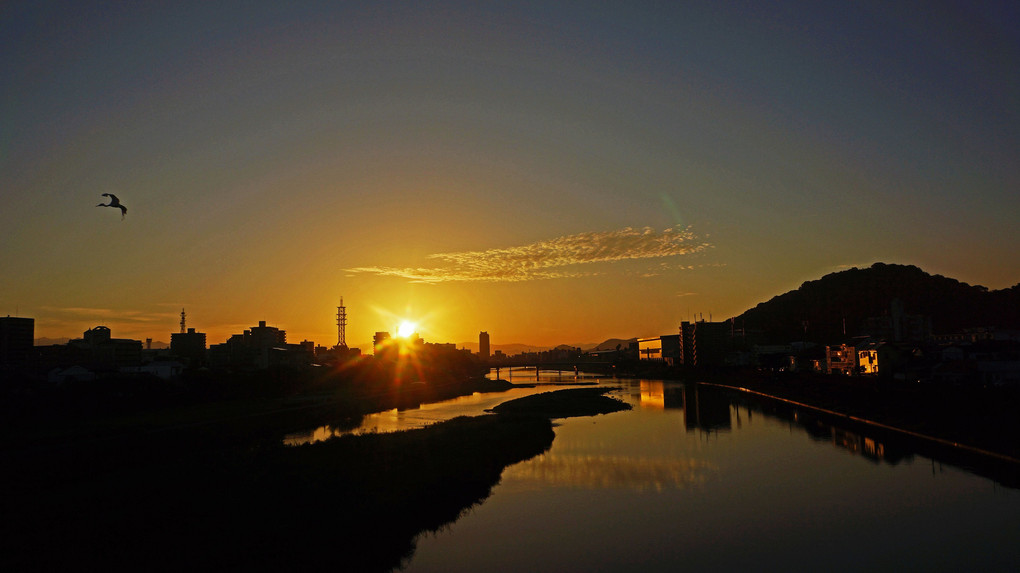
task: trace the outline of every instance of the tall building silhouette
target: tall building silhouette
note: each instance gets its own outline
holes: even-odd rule
[[[486,331],[482,331],[479,335],[479,351],[478,353],[480,357],[486,360],[490,358],[490,340],[489,335]]]
[[[381,331],[375,333],[373,337],[373,355],[380,355],[383,351],[385,346],[391,338],[390,332]]]
[[[113,338],[110,327],[100,325],[85,331],[81,339],[72,340],[68,344],[69,348],[73,348],[95,368],[111,369],[128,366],[135,366],[141,363],[143,343],[138,340]]]
[[[175,333],[171,333],[171,338],[170,347],[171,353],[182,359],[187,359],[189,364],[193,366],[205,363],[206,351],[206,334],[199,332],[194,328],[188,327],[185,332]]]
[[[729,322],[707,322],[703,320],[692,322],[681,322],[679,335],[677,339],[678,347],[675,351],[679,359],[679,363],[689,367],[713,367],[722,365],[732,340],[731,332],[732,326]]]
[[[275,327],[267,326],[266,321],[259,321],[258,325],[245,330],[240,334],[231,335],[226,342],[209,346],[209,361],[217,366],[231,366],[260,369],[290,361],[289,353],[303,355],[294,357],[296,362],[302,360],[304,351],[299,345],[288,345],[286,341],[286,331]]]
[[[29,361],[34,345],[34,318],[13,317],[9,316],[0,318],[0,365],[19,364]]]

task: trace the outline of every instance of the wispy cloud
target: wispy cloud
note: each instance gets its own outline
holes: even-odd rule
[[[438,262],[435,266],[407,268],[383,267],[358,267],[345,270],[355,273],[365,273],[406,278],[413,282],[430,283],[465,281],[514,282],[547,279],[591,276],[599,273],[572,268],[581,265],[639,259],[652,259],[685,255],[701,251],[712,246],[696,237],[688,229],[656,231],[650,228],[639,230],[627,228],[621,230],[575,234],[515,247],[463,252],[431,254],[427,258]]]

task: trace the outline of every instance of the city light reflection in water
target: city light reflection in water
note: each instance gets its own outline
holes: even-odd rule
[[[892,443],[794,411],[785,412],[709,387],[654,381],[614,380],[603,383],[623,386],[614,394],[636,406],[633,410],[601,416],[558,420],[555,442],[549,452],[507,468],[491,496],[439,533],[422,535],[404,571],[617,571],[736,570],[1020,570],[1020,491],[914,453],[908,441]]]

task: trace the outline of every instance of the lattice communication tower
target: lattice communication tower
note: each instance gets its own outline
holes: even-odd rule
[[[340,306],[337,307],[337,312],[338,340],[337,347],[341,349],[347,349],[345,338],[345,329],[347,322],[346,308],[343,303],[343,299],[341,296]]]
[[[184,309],[182,308],[181,314],[180,327],[180,332],[185,334],[186,330],[186,317]]]

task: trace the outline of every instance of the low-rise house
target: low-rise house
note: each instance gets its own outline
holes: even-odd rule
[[[641,338],[637,339],[639,359],[643,361],[653,361],[660,362],[663,360],[662,351],[662,343],[660,337],[651,337],[649,338]]]
[[[854,346],[846,344],[825,347],[826,356],[826,363],[825,372],[828,374],[837,374],[850,375],[855,371],[857,364],[857,356]]]
[[[882,352],[884,343],[878,342],[864,342],[855,346],[856,360],[856,372],[862,375],[878,375],[880,372],[880,365],[883,361],[884,356]]]

